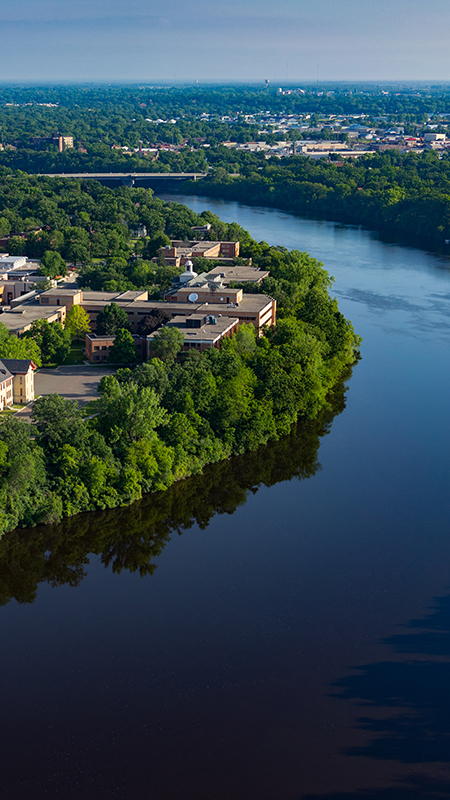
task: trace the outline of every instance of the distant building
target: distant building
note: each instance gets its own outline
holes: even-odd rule
[[[185,265],[187,261],[195,258],[202,257],[208,259],[233,260],[239,256],[240,247],[239,242],[213,241],[197,240],[186,242],[179,240],[172,240],[170,245],[160,248],[158,252],[160,256],[164,257],[166,264],[179,267]]]
[[[191,226],[191,230],[195,232],[207,232],[211,229],[211,225],[212,224],[208,223],[203,226]]]
[[[134,238],[145,238],[147,235],[147,229],[145,225],[141,224],[139,224],[136,229],[133,233]]]
[[[63,136],[59,135],[53,137],[53,141],[58,144],[58,148],[59,152],[63,152],[64,150],[73,148],[74,144],[73,143],[73,136]]]
[[[426,133],[424,136],[424,141],[427,142],[445,142],[446,140],[446,134],[442,133]]]

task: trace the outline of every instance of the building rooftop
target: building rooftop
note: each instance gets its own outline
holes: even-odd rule
[[[88,291],[82,290],[83,298],[83,303],[96,302],[105,302],[105,304],[116,303],[131,303],[137,301],[146,301],[148,298],[148,292],[138,290],[134,291],[118,292],[94,291]]]
[[[221,276],[222,281],[225,286],[234,281],[239,283],[252,282],[259,283],[270,275],[270,271],[265,271],[255,267],[243,265],[231,266],[224,265],[215,267],[207,273],[210,277]]]
[[[7,380],[13,377],[12,374],[4,362],[0,360],[0,384],[4,383]]]
[[[2,359],[2,362],[11,373],[15,374],[19,373],[23,374],[27,373],[30,367],[36,370],[36,366],[32,360],[20,359]]]
[[[205,344],[212,345],[223,337],[227,332],[233,328],[239,323],[239,319],[234,317],[219,317],[205,312],[204,314],[194,314],[187,316],[176,316],[163,327],[170,328],[177,327],[184,335],[185,342],[194,342],[198,344]],[[161,327],[159,330],[152,333],[147,338],[151,341],[162,329]],[[197,323],[198,327],[191,327],[192,323]]]
[[[57,317],[61,312],[64,307],[58,306],[42,306],[36,303],[17,306],[19,307],[8,310],[0,314],[0,323],[4,324],[11,333],[18,333],[30,326],[35,321],[42,319],[47,319],[53,317]]]

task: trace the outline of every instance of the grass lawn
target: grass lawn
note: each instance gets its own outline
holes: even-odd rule
[[[79,342],[74,342],[68,355],[62,363],[63,365],[67,365],[82,364],[85,359],[83,352],[83,345]]]
[[[14,414],[18,411],[23,409],[25,407],[22,405],[14,404],[13,406],[3,409],[0,413],[0,418],[2,417],[6,417],[10,416]]]

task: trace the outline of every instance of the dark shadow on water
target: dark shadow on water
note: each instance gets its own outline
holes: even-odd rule
[[[399,781],[397,786],[387,788],[363,790],[359,792],[335,792],[318,795],[303,795],[297,800],[442,800],[450,797],[450,782],[443,780],[437,780],[431,777],[427,778],[412,776]]]
[[[339,792],[316,795],[301,795],[302,800],[398,800],[418,797],[428,799],[450,797],[450,778],[441,773],[450,773],[450,658],[450,597],[437,598],[430,613],[425,618],[411,621],[404,627],[405,631],[382,641],[393,650],[393,659],[357,667],[352,674],[333,684],[339,691],[335,696],[368,710],[367,714],[357,718],[357,728],[364,733],[363,744],[348,748],[343,752],[343,756],[370,758],[382,762],[394,762],[414,766],[413,774],[406,774],[394,787],[345,793]]]
[[[76,587],[85,576],[90,554],[96,554],[104,565],[116,572],[123,570],[138,571],[143,576],[152,574],[156,567],[155,559],[160,556],[173,533],[179,534],[195,525],[205,530],[215,514],[233,514],[237,507],[243,505],[250,493],[256,493],[261,486],[269,486],[296,478],[301,480],[314,476],[321,466],[317,461],[321,438],[329,432],[334,417],[345,409],[345,382],[350,376],[350,370],[328,398],[328,403],[316,420],[300,424],[286,437],[254,452],[210,466],[202,474],[175,484],[167,491],[153,494],[128,507],[80,515],[64,520],[61,524],[14,531],[0,538],[0,605],[14,599],[20,603],[33,603],[40,583],[47,582],[54,586],[65,584]]]

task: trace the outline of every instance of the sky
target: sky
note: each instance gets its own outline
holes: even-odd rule
[[[0,27],[2,34],[0,81],[43,82],[80,81],[117,82],[203,82],[262,81],[268,78],[271,82],[420,80],[429,81],[450,81],[450,49],[448,43],[450,0],[275,0],[146,0],[80,0],[70,3],[59,0],[0,0]]]

